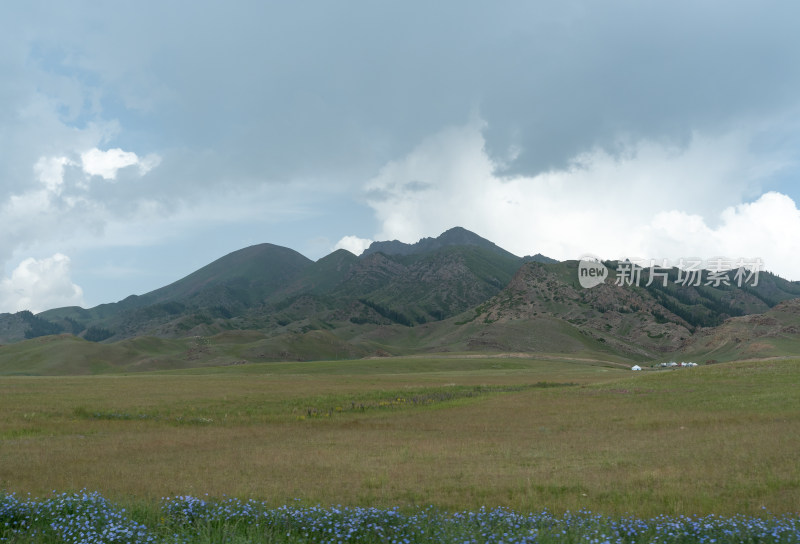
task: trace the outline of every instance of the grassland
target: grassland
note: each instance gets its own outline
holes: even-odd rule
[[[616,364],[558,358],[452,357],[291,363],[268,363],[129,375],[0,378],[0,490],[45,497],[53,491],[95,490],[114,501],[151,503],[165,496],[183,495],[252,498],[277,506],[291,503],[413,507],[431,504],[448,510],[503,506],[526,512],[588,509],[605,514],[722,514],[796,511],[800,498],[800,394],[800,360],[729,363],[691,369],[634,373]]]

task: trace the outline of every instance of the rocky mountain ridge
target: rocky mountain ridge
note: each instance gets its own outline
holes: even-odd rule
[[[800,284],[763,272],[757,285],[679,286],[675,269],[669,271],[669,283],[649,282],[645,269],[639,286],[617,281],[618,263],[608,262],[609,275],[603,283],[587,290],[579,284],[577,261],[560,262],[541,256],[520,258],[465,229],[453,228],[436,238],[426,238],[414,244],[376,242],[359,257],[341,249],[315,262],[290,249],[262,243],[232,253],[167,286],[145,294],[87,309],[72,307],[53,309],[34,316],[29,312],[0,315],[0,343],[6,344],[53,334],[66,334],[105,345],[143,337],[178,339],[244,333],[255,335],[269,346],[250,356],[257,360],[320,358],[332,352],[354,356],[458,351],[583,352],[640,360],[672,353],[713,351],[725,344],[724,357],[735,357],[737,345],[758,353],[752,337],[762,319],[777,319],[768,336],[785,344],[800,340],[792,317],[781,309],[800,296]]]

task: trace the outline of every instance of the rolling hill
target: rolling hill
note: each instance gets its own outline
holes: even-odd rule
[[[654,361],[683,354],[708,362],[800,351],[800,324],[794,312],[800,292],[800,285],[762,271],[757,285],[677,285],[677,269],[670,270],[668,283],[650,282],[645,268],[640,285],[617,285],[618,262],[606,262],[610,274],[602,284],[588,290],[579,286],[577,261],[558,262],[540,255],[521,258],[464,229],[455,227],[436,238],[426,238],[414,244],[375,242],[360,257],[340,249],[314,262],[291,249],[264,243],[236,251],[167,286],[145,294],[87,309],[72,307],[52,309],[36,315],[26,312],[0,315],[0,369],[0,373],[68,373],[109,372],[285,360],[303,360],[455,352],[509,352],[544,353],[622,361]]]
[[[781,302],[762,314],[752,314],[730,318],[717,327],[703,329],[689,339],[682,347],[682,352],[686,357],[711,362],[718,362],[748,358],[764,358],[794,356],[800,355],[800,299],[790,299]]]

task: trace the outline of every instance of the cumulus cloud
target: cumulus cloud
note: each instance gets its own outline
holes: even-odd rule
[[[104,151],[94,148],[81,154],[81,163],[84,172],[90,176],[100,176],[104,179],[109,180],[115,180],[119,170],[130,166],[138,166],[140,175],[144,175],[158,165],[160,158],[156,155],[149,155],[143,158],[138,157],[135,152],[126,152],[119,148],[115,148]]]
[[[13,271],[10,276],[0,280],[0,311],[14,312],[24,310],[29,310],[35,313],[51,308],[74,305],[83,305],[83,289],[72,282],[70,275],[70,259],[65,255],[56,252],[53,256],[41,259],[29,258],[22,261]]]
[[[794,201],[786,195],[769,191],[754,201],[726,208],[719,216],[718,226],[712,228],[702,217],[675,210],[658,214],[642,230],[648,235],[647,244],[641,251],[650,251],[652,255],[667,256],[674,260],[680,257],[701,256],[708,259],[719,256],[735,259],[760,259],[766,269],[790,279],[798,279],[800,267],[800,241],[792,234],[800,231],[800,211]]]
[[[34,170],[39,180],[49,192],[60,193],[64,180],[64,176],[65,166],[74,164],[71,160],[63,156],[57,157],[41,157],[34,166]]]
[[[356,255],[359,255],[365,251],[373,241],[370,239],[360,238],[356,236],[348,235],[339,240],[334,247],[334,250],[344,249]]]
[[[601,150],[592,150],[573,158],[566,169],[553,170],[534,176],[500,177],[485,148],[482,123],[474,122],[466,126],[450,128],[428,138],[404,158],[386,164],[366,186],[369,203],[382,227],[376,239],[398,239],[409,243],[458,225],[472,230],[519,255],[541,253],[559,259],[572,259],[589,252],[606,258],[761,257],[768,269],[795,280],[800,269],[800,239],[787,233],[800,232],[797,206],[790,197],[773,192],[758,196],[758,180],[779,170],[785,165],[781,158],[752,154],[746,132],[733,132],[713,137],[696,134],[688,144],[680,147],[645,141],[621,144],[621,152],[613,155]]]
[[[135,193],[133,188],[125,188],[128,184],[93,186],[90,182],[92,175],[113,181],[121,168],[136,167],[141,177],[160,164],[160,156],[153,154],[142,157],[118,148],[102,151],[95,147],[81,154],[76,152],[68,145],[59,145],[61,153],[40,156],[28,167],[33,175],[15,191],[3,178],[0,182],[0,245],[0,265],[5,265],[13,258],[33,249],[39,253],[48,254],[59,250],[58,244],[66,240],[101,238],[105,228],[111,221],[134,217],[150,200],[148,194]]]

